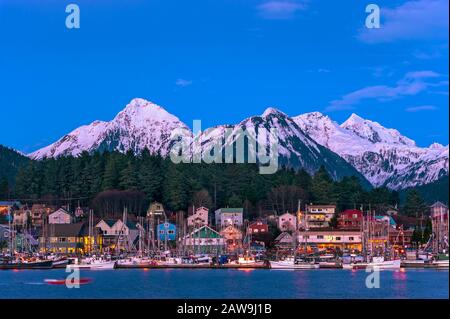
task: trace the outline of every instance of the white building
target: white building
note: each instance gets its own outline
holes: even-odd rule
[[[192,227],[197,226],[195,227],[207,226],[208,224],[208,217],[209,211],[207,208],[203,207],[198,207],[192,215],[188,217],[188,227]]]
[[[287,213],[280,215],[278,218],[278,229],[283,232],[290,231],[294,231],[296,230],[297,222],[297,217],[289,213]]]
[[[48,223],[51,224],[70,224],[72,221],[72,217],[69,212],[62,208],[59,208],[59,209],[52,213],[48,215]]]
[[[222,208],[215,211],[215,223],[216,227],[220,227],[221,228],[226,227],[231,225],[237,227],[242,227],[243,225],[243,208]]]

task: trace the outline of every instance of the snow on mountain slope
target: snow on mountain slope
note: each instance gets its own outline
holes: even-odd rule
[[[95,150],[106,151],[110,151],[115,150],[123,152],[130,150],[136,153],[138,153],[147,147],[152,153],[160,152],[163,156],[167,154],[171,144],[170,135],[173,130],[177,128],[184,128],[189,130],[187,126],[176,117],[157,105],[143,99],[135,98],[112,121],[108,122],[95,121],[89,125],[78,128],[66,135],[56,142],[29,155],[32,159],[41,159],[47,157],[55,157],[72,155],[76,156],[85,151],[91,152]]]
[[[242,134],[253,137],[260,141],[263,128],[268,132],[272,129],[276,129],[278,142],[279,166],[283,165],[296,168],[302,168],[311,173],[317,171],[322,164],[334,179],[340,179],[345,176],[356,176],[362,180],[365,185],[369,186],[367,180],[350,165],[338,155],[317,143],[306,134],[302,130],[295,122],[295,121],[284,113],[274,108],[268,108],[262,115],[250,117],[235,125],[229,125],[219,126],[206,130],[197,138],[201,145],[202,152],[210,152],[218,141],[225,141],[219,145],[221,152],[225,146],[235,144],[238,137]],[[229,129],[231,133],[226,136],[226,129]],[[199,152],[198,147],[195,152]]]
[[[340,125],[319,112],[312,112],[294,117],[295,122],[315,141],[340,155],[361,173],[375,186],[385,186],[395,189],[399,189],[417,185],[426,184],[448,174],[448,153],[449,147],[434,143],[428,148],[417,147],[414,141],[400,134],[397,130],[385,128],[378,123],[363,119],[355,114],[351,115],[349,119]]]

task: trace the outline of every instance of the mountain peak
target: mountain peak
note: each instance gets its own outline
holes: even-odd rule
[[[278,109],[273,107],[268,107],[261,116],[262,117],[266,117],[272,114],[277,115],[281,115],[285,116],[287,115]]]
[[[177,122],[181,121],[175,116],[166,111],[164,108],[152,102],[142,98],[133,98],[130,102],[116,117],[113,121],[122,121],[124,120],[129,121],[131,120],[137,125],[141,124],[146,125],[150,121],[158,121]]]
[[[348,119],[343,123],[340,125],[343,127],[350,126],[352,125],[366,122],[367,121],[355,113],[352,113]]]

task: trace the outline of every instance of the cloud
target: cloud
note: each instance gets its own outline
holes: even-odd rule
[[[190,80],[182,79],[180,78],[176,80],[175,84],[178,86],[182,87],[186,87],[192,84],[192,81]]]
[[[260,16],[265,19],[290,19],[294,18],[296,13],[299,11],[305,10],[307,6],[306,5],[305,1],[300,2],[291,0],[292,1],[280,1],[275,0],[271,1],[268,1],[261,4],[256,7]]]
[[[446,41],[448,37],[449,17],[448,12],[449,8],[449,4],[448,0],[415,0],[413,1],[408,1],[401,5],[394,8],[381,8],[380,13],[381,21],[381,25],[379,29],[372,29],[364,28],[360,29],[357,37],[362,41],[368,43],[375,43],[392,42],[398,40],[431,39],[442,39]]]
[[[439,109],[435,106],[433,105],[423,105],[419,106],[411,107],[405,109],[405,111],[410,112],[430,111],[433,111]]]
[[[434,71],[424,70],[426,71],[421,71],[409,72],[393,86],[383,85],[368,86],[345,95],[340,99],[331,101],[326,108],[326,111],[332,111],[354,109],[357,104],[366,99],[374,99],[378,101],[383,102],[406,96],[414,96],[426,90],[427,88],[432,87],[448,85],[447,81],[429,82],[427,80],[436,78],[442,76]]]

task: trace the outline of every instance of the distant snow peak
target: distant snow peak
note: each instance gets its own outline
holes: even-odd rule
[[[272,115],[278,115],[287,116],[287,115],[278,109],[274,107],[268,107],[261,116],[262,117],[264,118],[269,116]]]

